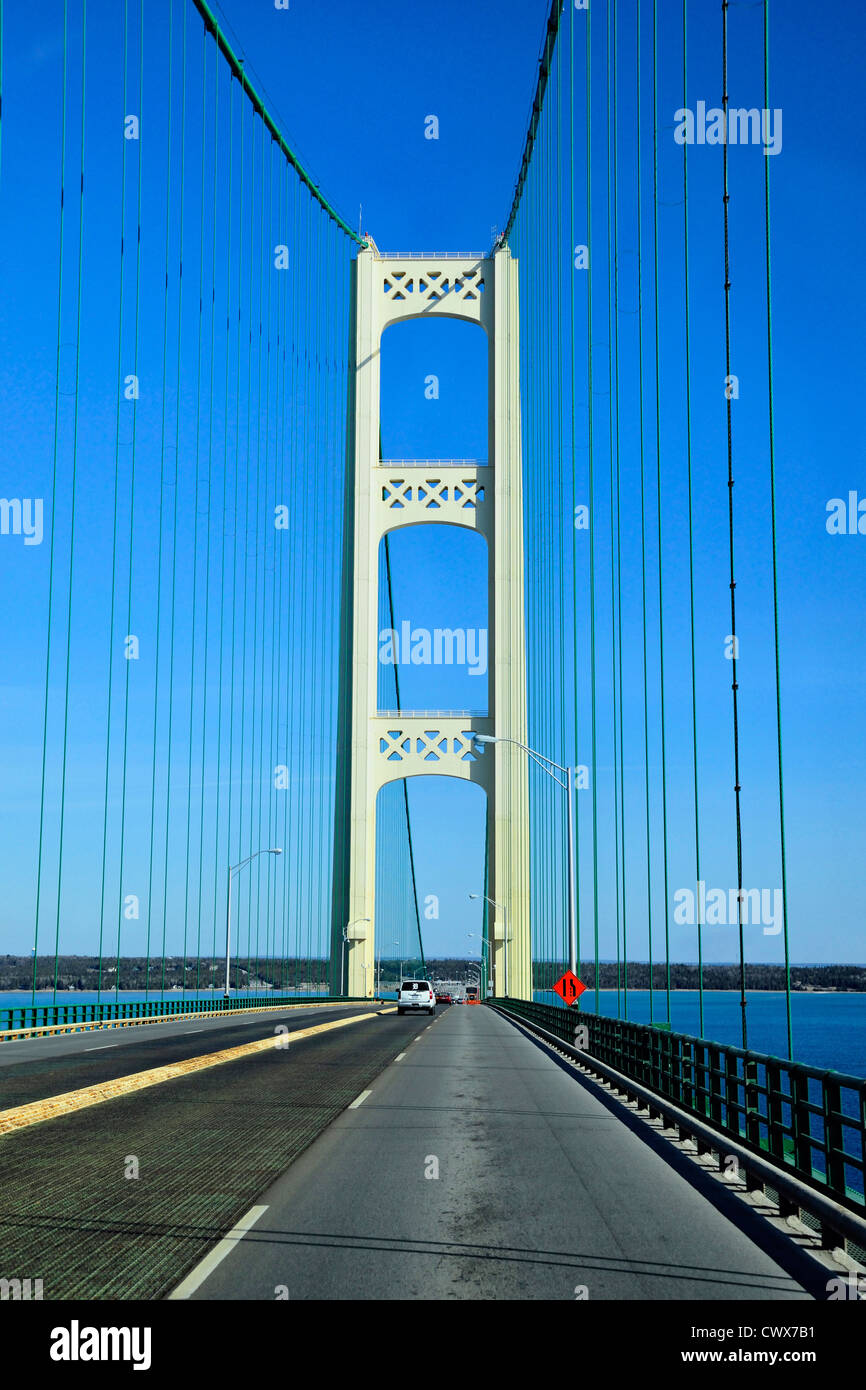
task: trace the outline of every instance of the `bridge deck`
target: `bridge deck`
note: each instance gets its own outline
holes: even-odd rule
[[[575,1299],[577,1286],[585,1286],[589,1299],[808,1299],[800,1256],[730,1194],[688,1162],[659,1152],[595,1093],[506,1020],[485,1008],[448,1009],[380,1076],[363,1105],[342,1115],[257,1202],[268,1207],[251,1230],[191,1296],[199,1298],[273,1299],[279,1285],[294,1299]],[[437,1159],[439,1178],[425,1177]]]
[[[419,1031],[423,1021],[369,1010],[371,1019],[217,1066],[4,1135],[0,1141],[0,1275],[44,1280],[44,1299],[161,1298],[219,1241],[262,1192]],[[111,1050],[86,1052],[87,1035],[4,1045],[3,1093],[7,1103],[20,1104],[74,1086],[86,1086],[270,1036],[279,1023],[294,1030],[366,1011],[356,1004],[333,1010],[277,1011],[251,1019],[203,1020],[199,1030],[187,1020],[150,1029],[116,1030]],[[96,1042],[107,1041],[111,1034],[89,1035]]]

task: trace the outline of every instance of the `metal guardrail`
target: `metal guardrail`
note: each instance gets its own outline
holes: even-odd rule
[[[468,719],[477,718],[486,719],[490,716],[486,711],[476,710],[457,710],[441,709],[437,710],[405,708],[401,710],[378,710],[373,718],[408,719],[412,718],[437,719]]]
[[[379,460],[378,467],[389,471],[421,468],[429,470],[448,468],[477,468],[489,466],[487,459],[383,459]]]
[[[20,1032],[45,1028],[56,1028],[74,1025],[98,1025],[139,1019],[144,1020],[156,1017],[167,1018],[178,1015],[226,1013],[254,1009],[280,1007],[284,1005],[361,1002],[360,997],[336,997],[320,994],[274,995],[267,994],[242,998],[216,996],[212,999],[158,999],[132,1002],[48,1004],[0,1007],[0,1032]]]
[[[607,1066],[700,1120],[701,1126],[728,1136],[781,1172],[790,1171],[797,1179],[862,1217],[866,1211],[866,1080],[655,1027],[529,1001],[502,999],[493,1002],[506,1012],[534,1024],[575,1048],[577,1028],[587,1029],[579,1050]]]
[[[378,253],[380,260],[432,260],[479,261],[490,259],[492,253],[486,252],[421,251],[402,252],[382,251]]]

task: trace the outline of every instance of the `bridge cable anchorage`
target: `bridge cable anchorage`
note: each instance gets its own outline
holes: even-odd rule
[[[724,115],[723,171],[724,285],[725,319],[726,407],[728,483],[728,498],[731,616],[732,704],[737,871],[737,918],[739,949],[742,1046],[747,1049],[746,991],[742,908],[743,888],[743,861],[739,763],[739,741],[735,573],[735,542],[733,496],[733,440],[731,374],[731,295],[729,224],[728,139],[728,16],[729,0],[721,0],[722,22],[722,107]]]

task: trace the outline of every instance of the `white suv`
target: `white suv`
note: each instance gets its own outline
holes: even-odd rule
[[[425,1010],[432,1016],[435,1012],[435,995],[431,984],[426,980],[404,980],[398,993],[397,1008],[398,1015],[403,1015],[406,1011],[415,1012]]]

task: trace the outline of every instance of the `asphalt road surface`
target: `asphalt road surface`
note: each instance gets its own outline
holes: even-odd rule
[[[48,1095],[262,1037],[272,1037],[280,1021],[292,1030],[362,1013],[362,1021],[259,1052],[11,1132],[0,1138],[0,1276],[44,1281],[43,1299],[148,1299],[164,1297],[335,1118],[410,1044],[430,1018],[399,1017],[355,1004],[337,1008],[276,1011],[242,1019],[209,1020],[196,1032],[192,1021],[2,1046],[6,1105],[35,1097],[22,1090]],[[110,1050],[88,1052],[89,1042],[117,1042]]]
[[[382,1072],[356,1107],[344,1110],[287,1171],[257,1197],[244,1234],[214,1248],[177,1293],[199,1299],[293,1300],[456,1299],[809,1300],[807,1268],[795,1248],[694,1165],[624,1121],[602,1096],[502,1017],[484,1007],[447,1008]]]
[[[292,1031],[365,1012],[369,1008],[389,1007],[358,1004],[268,1009],[264,1012],[243,1012],[218,1018],[190,1017],[157,1024],[130,1025],[0,1043],[0,1110],[112,1080],[133,1073],[200,1056],[273,1035],[278,1024]]]

